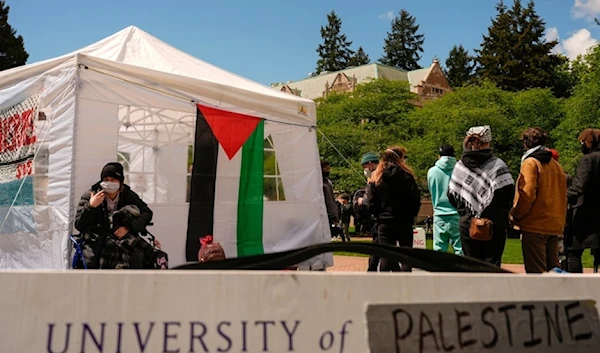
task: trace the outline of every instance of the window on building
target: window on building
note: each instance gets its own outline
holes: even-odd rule
[[[269,134],[264,141],[264,195],[265,201],[285,201],[285,195],[283,185],[274,147],[272,138]]]

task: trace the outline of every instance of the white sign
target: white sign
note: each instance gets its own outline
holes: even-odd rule
[[[548,301],[587,298],[600,300],[600,278],[592,275],[559,275],[545,276],[474,274],[399,273],[375,275],[366,273],[323,273],[247,271],[121,271],[22,271],[0,272],[0,340],[2,353],[50,352],[55,353],[156,353],[232,353],[236,352],[257,353],[364,353],[368,351],[367,328],[365,305],[396,303],[402,305],[416,303],[464,303],[464,307],[451,304],[458,310],[472,310],[469,317],[460,316],[461,321],[458,326],[453,309],[444,311],[453,315],[444,319],[444,335],[452,333],[454,341],[446,340],[444,344],[457,346],[458,328],[463,328],[463,340],[473,339],[476,330],[482,330],[483,343],[489,342],[491,329],[483,324],[473,303],[484,301],[492,303],[535,298]],[[572,337],[584,335],[590,330],[585,325],[591,313],[582,304],[577,307],[560,306],[558,314],[563,343],[573,342]],[[521,324],[511,322],[515,348],[518,339],[527,338],[528,312],[519,306]],[[413,330],[407,338],[418,340],[419,330],[426,333],[429,328],[416,312],[408,311],[413,319]],[[500,304],[492,304],[496,313],[484,316],[498,331],[499,343],[502,336],[503,315],[498,315]],[[437,309],[433,307],[427,312],[433,331],[438,332]],[[547,341],[546,326],[535,326],[535,338],[541,338],[544,345]],[[434,346],[432,335],[424,335],[423,342],[427,347]],[[508,312],[512,321],[517,313],[516,309]],[[435,333],[442,352],[440,334]],[[555,314],[553,306],[548,308],[553,318]],[[467,325],[473,325],[473,331],[466,330]],[[580,350],[562,350],[575,353]]]
[[[426,249],[426,233],[424,228],[420,227],[416,227],[413,231],[413,248]],[[413,268],[413,272],[420,272],[424,270],[422,270],[417,268]]]
[[[425,231],[422,227],[418,227],[413,230],[413,248],[417,248],[426,249],[426,235]]]
[[[571,349],[578,353],[597,353],[600,346],[600,323],[594,301],[569,300],[571,301],[459,303],[434,304],[382,305],[368,305],[367,310],[367,321],[369,348],[374,353],[482,352],[503,353],[507,352],[516,353],[527,352],[562,353]]]

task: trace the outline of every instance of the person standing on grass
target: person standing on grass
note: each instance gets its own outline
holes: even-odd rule
[[[377,220],[377,237],[379,244],[394,246],[398,243],[404,247],[413,247],[413,225],[421,205],[419,189],[414,178],[414,174],[406,162],[406,149],[398,146],[386,149],[379,164],[371,176],[365,197],[365,203]],[[402,264],[402,268],[394,261],[381,257],[380,272],[399,271],[413,271],[410,266]]]
[[[328,217],[330,231],[333,231],[333,227],[338,225],[339,219],[339,210],[335,200],[333,184],[329,178],[330,172],[331,167],[329,161],[322,160],[321,164],[323,183],[323,190],[325,202],[326,209]],[[333,232],[331,235],[333,236]]]
[[[461,159],[456,165],[453,171],[448,192],[449,201],[458,211],[460,218],[460,228],[462,248],[465,256],[485,261],[500,267],[502,256],[506,242],[509,220],[509,214],[514,196],[514,182],[507,165],[504,161],[494,156],[491,148],[492,138],[491,127],[486,125],[469,128],[463,143],[463,153]],[[491,221],[491,240],[478,239],[470,233],[471,221],[475,218],[481,218]]]
[[[356,191],[353,197],[352,202],[355,227],[357,223],[365,227],[370,228],[370,232],[374,243],[377,243],[377,232],[376,225],[373,224],[374,218],[368,209],[364,202],[364,198],[368,184],[365,187]],[[379,157],[374,152],[368,152],[361,157],[361,164],[365,176],[368,180],[376,169],[379,162]],[[371,255],[368,261],[368,267],[367,272],[377,272],[379,267],[380,261],[380,257]]]
[[[576,173],[568,190],[567,195],[572,214],[565,241],[567,253],[568,272],[582,273],[583,269],[581,257],[585,248],[590,248],[597,264],[600,256],[600,222],[597,218],[600,214],[600,129],[593,129],[589,128],[582,131],[578,138],[583,156],[579,163]]]
[[[567,210],[567,177],[562,167],[553,157],[552,152],[545,147],[548,137],[547,132],[540,128],[528,128],[522,135],[523,144],[526,151],[522,158],[522,162],[519,176],[517,180],[516,190],[511,217],[513,224],[517,226],[521,233],[522,251],[526,273],[543,273],[559,266],[558,249],[559,238],[563,237]]]
[[[438,251],[447,252],[451,243],[453,251],[457,255],[463,255],[460,236],[459,215],[457,211],[451,204],[447,195],[449,185],[453,170],[457,162],[454,156],[455,152],[452,146],[445,144],[439,148],[439,155],[438,160],[433,167],[429,169],[427,176],[428,186],[430,191],[434,213],[433,224],[433,250]]]
[[[374,236],[372,229],[373,225],[373,221],[372,216],[363,202],[366,190],[366,186],[353,193],[352,204],[355,221],[355,226],[357,226],[356,233],[370,233]],[[364,176],[368,179],[375,170],[379,162],[379,158],[374,152],[368,152],[361,157],[361,167],[363,168]]]
[[[349,228],[352,215],[352,209],[351,205],[349,201],[349,196],[345,194],[339,197],[337,202],[341,221],[342,233],[341,237],[343,242],[348,241],[349,243],[351,239],[349,231]]]

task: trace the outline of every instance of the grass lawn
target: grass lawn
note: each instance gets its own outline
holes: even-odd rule
[[[523,261],[521,248],[521,244],[519,239],[507,239],[505,248],[502,259],[502,263],[507,264],[523,264]],[[584,253],[582,258],[584,267],[590,268],[593,267],[593,258],[588,249]],[[355,253],[343,252],[335,252],[334,255],[347,256],[367,257],[368,255],[359,254]],[[371,240],[367,238],[359,238],[351,240],[354,242],[371,242]],[[427,239],[426,246],[427,244],[427,249],[432,249],[432,245],[433,241],[431,239]]]

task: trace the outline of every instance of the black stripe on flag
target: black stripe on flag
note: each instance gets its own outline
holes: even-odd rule
[[[198,261],[198,252],[200,248],[200,243],[199,239],[207,235],[213,235],[215,194],[218,152],[219,144],[208,123],[197,107],[197,115],[195,131],[195,140],[191,181],[191,185],[186,248],[186,259],[188,262],[193,261]]]

